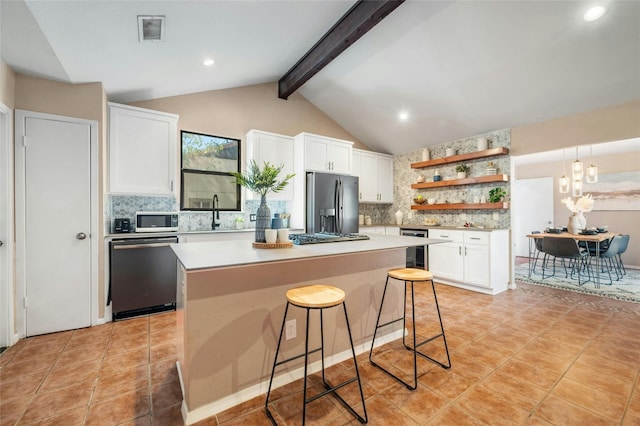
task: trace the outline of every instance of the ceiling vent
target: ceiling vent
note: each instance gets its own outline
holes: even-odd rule
[[[165,16],[138,16],[138,22],[139,42],[149,42],[164,41],[165,29]]]

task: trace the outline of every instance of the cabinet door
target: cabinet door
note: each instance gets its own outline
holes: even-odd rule
[[[429,253],[429,269],[434,275],[434,277],[457,281],[463,281],[463,265],[462,246],[457,243],[441,243],[429,245],[428,249]]]
[[[331,171],[329,168],[329,141],[311,136],[307,136],[305,139],[305,169],[309,171],[315,171],[326,172]]]
[[[489,272],[489,268],[490,264],[489,259],[489,247],[485,245],[468,244],[464,246],[464,279],[466,283],[486,287],[490,287]]]
[[[352,171],[351,163],[352,157],[352,147],[351,143],[335,141],[330,144],[329,152],[330,172],[336,173],[350,175]]]
[[[109,191],[113,193],[168,195],[174,195],[176,176],[177,124],[177,116],[169,114],[114,104],[109,104]]]
[[[246,136],[248,156],[255,161],[261,168],[264,162],[268,162],[275,166],[284,165],[279,177],[280,179],[289,174],[294,173],[294,145],[293,138],[287,136],[252,130]],[[272,200],[292,200],[294,197],[294,183],[292,179],[287,186],[280,192],[276,193],[269,193],[268,198]],[[247,190],[247,199],[258,199],[260,196]]]
[[[352,175],[355,176],[359,177],[360,183],[361,181],[362,175],[362,171],[361,164],[362,154],[360,151],[356,150],[352,150]]]
[[[359,183],[362,202],[376,202],[378,197],[377,186],[377,158],[374,154],[362,153],[361,166],[361,176]]]
[[[393,158],[381,155],[378,158],[377,186],[378,188],[378,201],[385,203],[393,203]]]

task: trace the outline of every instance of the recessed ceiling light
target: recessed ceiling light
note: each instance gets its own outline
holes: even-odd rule
[[[212,66],[215,62],[215,60],[213,59],[206,59],[203,61],[203,65],[206,66]]]
[[[584,20],[588,22],[594,21],[602,17],[605,12],[605,8],[601,6],[597,6],[590,8],[584,15]]]
[[[408,120],[409,114],[408,116],[408,112],[404,111],[403,111],[398,114],[398,119],[402,121],[404,121]]]

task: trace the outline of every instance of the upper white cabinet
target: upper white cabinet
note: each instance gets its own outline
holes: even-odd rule
[[[307,133],[300,133],[295,138],[295,143],[304,146],[304,163],[306,171],[314,171],[352,175],[352,150],[353,142]]]
[[[282,178],[288,174],[294,173],[294,138],[292,137],[252,129],[246,134],[247,160],[247,164],[252,158],[261,167],[264,162],[268,162],[275,166],[283,165],[283,168],[278,178]],[[296,183],[292,179],[287,186],[280,192],[276,193],[269,193],[268,198],[271,200],[293,200]],[[259,195],[247,190],[246,195],[248,199],[258,199]]]
[[[442,243],[429,245],[429,270],[433,273],[436,280],[443,283],[491,294],[496,294],[507,289],[509,280],[509,230],[477,231],[448,230],[446,229],[436,230],[432,228],[429,232],[429,238],[452,240],[448,243]]]
[[[178,148],[177,143],[177,115],[108,102],[108,129],[109,192],[114,193],[133,194],[174,195],[177,190],[176,156]]]
[[[359,187],[360,191],[359,198],[360,202],[373,203],[393,203],[393,157],[389,155],[372,152],[363,150],[353,149],[353,174],[359,177]]]

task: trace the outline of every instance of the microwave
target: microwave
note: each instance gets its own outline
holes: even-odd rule
[[[145,233],[152,232],[174,232],[178,231],[178,218],[179,214],[176,212],[135,212],[135,226],[136,224],[135,232]]]

